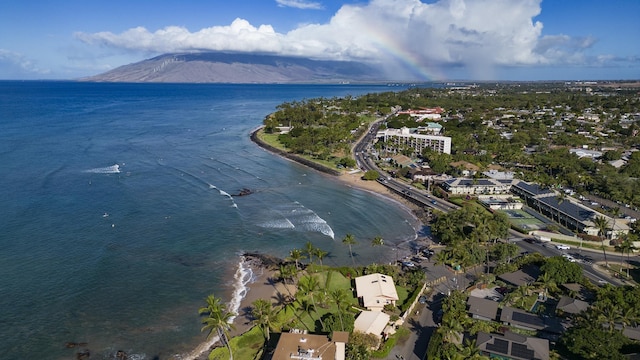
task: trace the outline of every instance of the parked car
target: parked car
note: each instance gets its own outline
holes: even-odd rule
[[[556,245],[556,247],[558,250],[569,250],[570,248],[570,246],[564,244],[560,244]]]
[[[427,302],[427,297],[423,295],[419,297],[418,302],[421,304],[426,304]]]

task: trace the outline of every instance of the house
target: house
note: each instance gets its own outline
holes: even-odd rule
[[[468,311],[471,316],[475,319],[486,320],[495,320],[497,315],[498,307],[498,302],[488,299],[470,296],[467,301]]]
[[[390,333],[390,329],[386,329],[391,317],[384,312],[378,311],[362,311],[358,316],[354,323],[354,331],[358,331],[367,334],[372,334],[380,340],[387,337],[385,336]]]
[[[491,358],[522,360],[549,360],[549,340],[532,337],[529,337],[507,331],[504,335],[491,334],[483,332],[479,332],[477,336],[476,345],[482,354]]]
[[[392,277],[378,273],[362,276],[355,278],[356,290],[357,295],[361,300],[363,306],[372,311],[381,311],[388,304],[395,305],[395,302],[399,299],[394,282]]]
[[[556,306],[556,310],[564,313],[573,315],[574,314],[578,314],[588,309],[589,305],[587,302],[566,296],[561,296]]]
[[[345,344],[348,340],[348,334],[344,334],[336,331],[331,339],[325,335],[320,335],[308,334],[304,331],[294,329],[287,333],[282,333],[278,342],[272,358],[274,360],[308,359],[309,360],[344,360],[346,355],[344,354]]]
[[[526,266],[522,269],[514,272],[508,273],[503,274],[498,276],[498,278],[515,286],[519,286],[523,285],[532,284],[537,279],[540,274],[540,269],[536,266]]]
[[[539,316],[516,308],[508,307],[503,307],[500,317],[500,321],[506,325],[512,326],[526,330],[542,330],[546,327],[543,319]]]

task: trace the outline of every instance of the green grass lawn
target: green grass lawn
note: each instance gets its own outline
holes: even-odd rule
[[[329,313],[337,313],[337,307],[329,296],[323,300],[321,296],[315,300],[315,311],[307,312],[294,306],[285,308],[279,310],[277,319],[273,328],[286,331],[290,328],[306,329],[311,333],[322,333],[323,331],[319,318]],[[235,359],[259,359],[262,355],[265,343],[264,335],[259,327],[253,327],[242,335],[234,337],[230,342]],[[318,278],[322,291],[328,294],[338,289],[345,289],[352,306],[358,308],[358,300],[352,290],[352,281],[337,271],[330,269],[325,269],[308,275]],[[209,359],[229,359],[227,347],[220,347],[213,350],[209,355]],[[388,354],[397,339],[407,334],[408,330],[399,332],[377,355]],[[398,305],[403,304],[410,296],[410,290],[400,286],[396,286],[399,298]],[[309,303],[314,304],[311,300],[299,295],[297,301],[309,300]]]

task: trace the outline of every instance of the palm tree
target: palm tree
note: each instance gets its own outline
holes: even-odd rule
[[[303,259],[304,259],[304,254],[303,256],[302,250],[298,249],[294,249],[290,251],[289,256],[287,259],[287,260],[294,261],[296,266],[296,269],[300,269],[299,265],[299,261]]]
[[[456,342],[460,340],[460,334],[464,329],[462,322],[457,318],[453,316],[444,316],[442,320],[441,324],[437,331],[441,333],[445,342]]]
[[[276,312],[271,302],[267,300],[263,299],[257,299],[252,303],[253,309],[252,308],[253,323],[258,326],[262,329],[265,336],[266,342],[268,343],[270,339],[270,331],[274,324],[276,317]]]
[[[307,295],[311,301],[313,305],[314,309],[317,309],[317,305],[315,302],[315,298],[317,295],[317,293],[320,289],[320,284],[317,278],[313,276],[305,276],[299,280],[298,285],[299,292],[303,295]],[[325,327],[320,317],[320,322],[323,327]]]
[[[631,250],[633,247],[633,243],[630,238],[630,234],[620,234],[619,237],[620,242],[617,247],[621,252],[621,259],[620,257],[621,268],[622,270],[623,262],[623,257],[626,250],[627,253],[627,264],[629,261],[629,254]],[[629,276],[629,267],[628,263],[626,267],[627,271],[627,279]]]
[[[547,297],[549,289],[553,289],[556,285],[555,281],[552,276],[549,272],[543,272],[538,278],[536,282],[536,285],[543,287],[545,297]]]
[[[311,242],[312,241],[307,241],[303,250],[304,255],[307,257],[308,257],[310,265],[312,262],[313,264],[313,257],[315,254],[315,248]]]
[[[371,245],[373,247],[380,246],[384,245],[384,242],[382,237],[381,236],[377,236],[372,240]]]
[[[222,343],[228,348],[230,356],[230,360],[233,360],[232,351],[228,340],[229,334],[229,330],[235,328],[231,322],[232,319],[235,314],[226,310],[226,305],[220,304],[220,299],[211,294],[206,299],[207,306],[199,309],[199,315],[207,315],[207,317],[201,321],[204,325],[200,331],[208,330],[209,332],[207,339],[209,339],[215,331]]]
[[[347,233],[343,239],[342,242],[343,244],[348,245],[349,249],[350,256],[352,260],[353,265],[355,266],[355,262],[353,257],[352,246],[353,245],[357,243],[354,236],[352,234],[348,233]]]
[[[603,217],[597,216],[593,221],[596,226],[598,229],[598,233],[601,237],[602,243],[601,242],[601,246],[603,253],[606,267],[608,268],[609,266],[607,259],[605,247],[604,243],[606,236],[607,231],[609,228],[607,219]]]
[[[319,248],[315,248],[314,254],[318,259],[320,263],[321,266],[323,266],[323,261],[322,263],[323,258],[327,256],[328,254],[328,252],[323,250]]]
[[[299,310],[301,310],[302,314],[297,315],[297,316],[299,320],[308,331],[312,331],[301,319],[300,315],[304,314],[308,314],[311,319],[313,320],[312,313],[316,312],[316,309],[312,302],[309,301],[309,299],[298,299],[295,304],[296,304]]]
[[[342,288],[334,290],[330,294],[331,298],[338,308],[338,313],[341,324],[341,330],[344,331],[344,324],[342,314],[346,309],[347,304],[348,306],[348,300],[346,290]]]

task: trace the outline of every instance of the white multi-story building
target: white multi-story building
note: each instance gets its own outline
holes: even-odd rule
[[[408,147],[413,148],[416,155],[420,155],[423,149],[428,148],[436,152],[450,154],[451,152],[451,138],[446,136],[422,134],[416,133],[415,129],[411,129],[404,127],[400,129],[386,129],[378,132],[377,135],[378,140],[383,140],[385,144],[384,150],[390,152],[397,152],[399,148]]]

